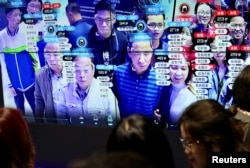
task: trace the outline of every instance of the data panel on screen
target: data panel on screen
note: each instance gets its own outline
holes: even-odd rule
[[[179,0],[68,0],[0,0],[0,46],[2,95],[5,107],[11,107],[20,109],[29,122],[50,123],[102,127],[113,127],[120,119],[135,113],[145,115],[164,128],[177,128],[178,120],[186,107],[197,100],[210,98],[218,101],[227,108],[233,104],[232,87],[235,78],[245,65],[249,64],[250,40],[249,26],[250,6],[250,0],[193,0],[189,1]]]

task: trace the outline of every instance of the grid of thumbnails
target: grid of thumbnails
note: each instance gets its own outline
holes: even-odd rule
[[[33,122],[66,124],[105,127],[113,127],[120,119],[135,113],[145,115],[161,126],[166,129],[177,128],[177,123],[184,109],[193,102],[202,99],[215,99],[226,108],[230,107],[233,102],[231,90],[235,78],[245,65],[249,65],[250,39],[249,27],[250,1],[244,0],[102,0],[0,0],[0,49],[2,90],[5,107],[19,108],[28,121]]]

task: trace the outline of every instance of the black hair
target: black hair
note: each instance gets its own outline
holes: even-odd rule
[[[249,151],[249,148],[243,141],[244,132],[242,122],[234,118],[234,114],[224,108],[218,101],[211,99],[202,99],[204,100],[199,100],[193,103],[185,109],[181,117],[178,122],[179,129],[182,127],[188,133],[190,137],[189,138],[194,140],[198,140],[202,142],[205,146],[207,152],[238,152]]]
[[[108,0],[102,0],[98,2],[95,6],[95,14],[100,10],[105,10],[109,11],[113,14],[115,14],[115,9],[114,4],[113,4]]]
[[[37,1],[41,3],[41,6],[43,4],[42,0],[27,0],[27,4],[31,2],[32,1]]]
[[[110,134],[107,143],[106,150],[107,152],[124,151],[133,151],[145,157],[152,164],[158,168],[170,167],[174,167],[173,157],[170,145],[168,140],[162,129],[157,125],[150,119],[144,116],[137,114],[133,114],[119,121]],[[157,155],[157,153],[165,153],[163,154]]]
[[[163,16],[163,20],[165,20],[165,14],[161,13],[157,14],[144,14],[143,19],[146,23],[148,20],[148,16],[151,15],[162,15]]]
[[[80,7],[77,3],[73,2],[72,2],[68,4],[67,3],[66,10],[67,13],[70,12],[77,14],[80,14],[81,12]]]
[[[5,14],[9,14],[7,13],[11,12],[16,9],[20,9],[18,8],[5,8]]]
[[[85,56],[75,55],[77,56],[73,56],[72,61],[73,62],[78,58],[84,57],[89,58],[90,58],[90,59],[93,64],[93,61],[94,57],[92,56]]]
[[[241,108],[243,110],[250,111],[250,102],[249,104],[250,98],[250,88],[249,90],[250,82],[250,75],[249,77],[250,69],[250,65],[247,65],[240,73],[236,78],[233,85],[232,92],[234,100],[235,103],[237,107]]]

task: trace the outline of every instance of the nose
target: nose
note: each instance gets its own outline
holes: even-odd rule
[[[54,60],[55,60],[54,56],[49,56],[49,60],[53,61]]]
[[[240,30],[240,26],[238,24],[235,29],[238,30]]]
[[[189,148],[185,147],[184,149],[184,153],[187,155],[190,155],[191,152]]]
[[[182,71],[179,67],[176,72],[177,75],[182,75]]]
[[[160,30],[160,28],[156,25],[154,30]]]
[[[139,63],[144,63],[145,61],[145,57],[144,59],[143,53],[141,53],[139,59]]]
[[[85,78],[86,76],[85,77],[85,72],[84,71],[80,71],[80,76],[81,78]]]
[[[107,26],[107,25],[106,21],[102,21],[102,26]]]

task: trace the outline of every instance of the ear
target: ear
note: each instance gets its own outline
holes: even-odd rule
[[[6,19],[9,20],[10,14],[10,12],[6,14]]]
[[[115,24],[116,20],[116,15],[113,15],[114,18],[112,20],[112,25]]]
[[[129,47],[127,47],[127,52],[129,57],[131,58],[131,51]]]
[[[93,76],[95,73],[95,66],[92,62],[91,65],[93,72]]]

